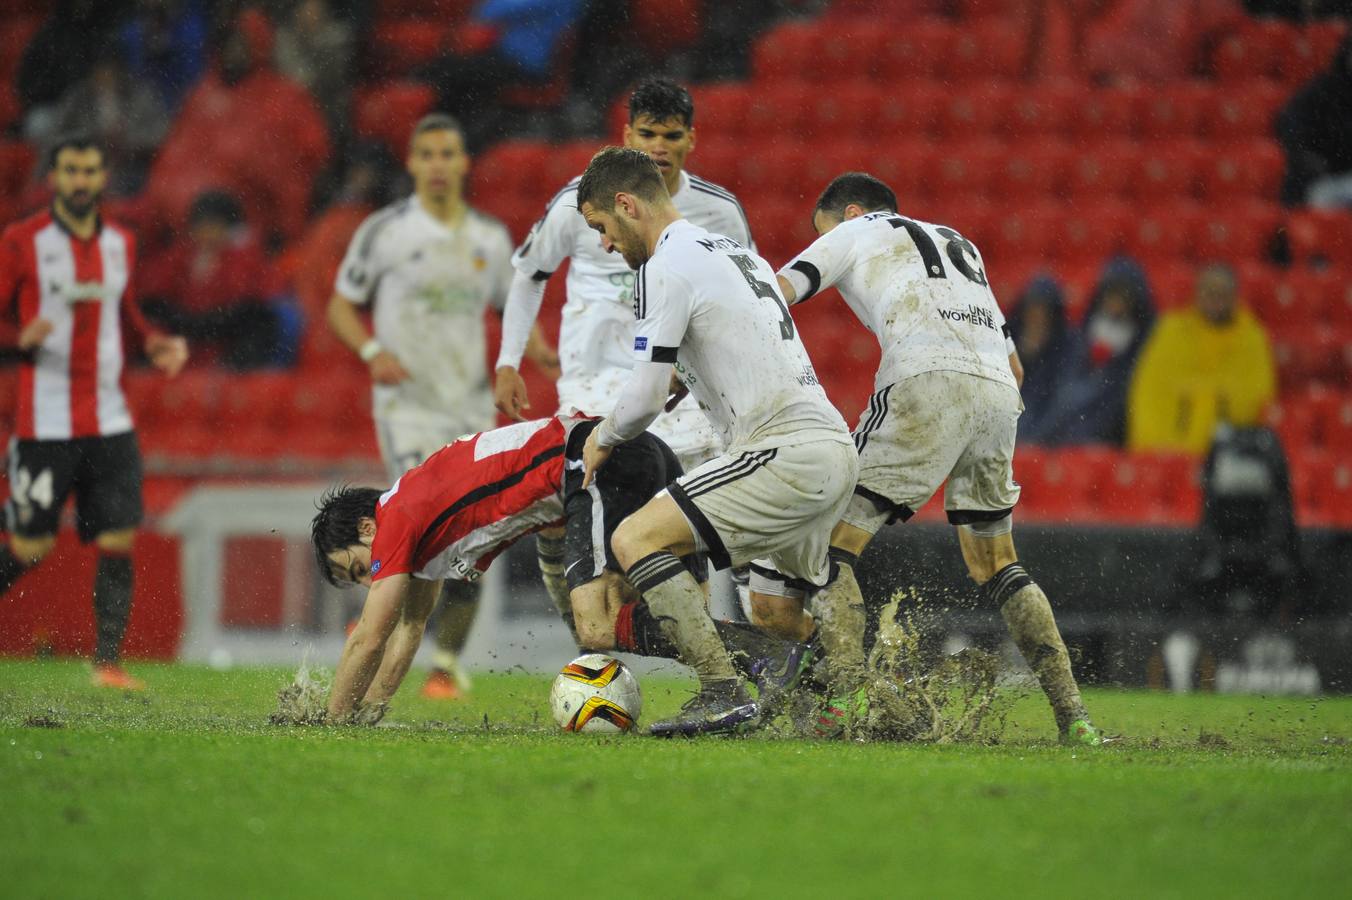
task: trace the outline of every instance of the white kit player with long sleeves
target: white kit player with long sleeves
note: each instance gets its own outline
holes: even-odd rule
[[[1016,504],[1020,492],[1012,477],[1013,436],[1022,406],[1010,362],[1013,345],[1002,313],[990,289],[978,249],[953,229],[886,212],[875,212],[843,221],[818,239],[780,271],[801,302],[834,285],[861,322],[876,335],[883,350],[872,399],[853,436],[861,455],[859,493],[904,522],[947,481],[944,502],[955,525],[1006,514]],[[847,517],[846,521],[862,527],[865,522]]]
[[[638,271],[634,300],[637,323],[632,352],[639,365],[597,441],[605,446],[635,436],[650,424],[665,386],[661,382],[665,369],[647,364],[670,363],[722,437],[726,451],[672,483],[669,490],[716,569],[765,557],[782,573],[820,587],[828,578],[827,552],[831,530],[845,508],[856,480],[857,458],[844,422],[821,388],[769,264],[738,242],[679,219],[662,232],[651,259]]]
[[[512,259],[518,274],[504,316],[502,349],[496,365],[518,368],[543,297],[544,283],[566,260],[570,260],[558,347],[562,374],[557,384],[561,413],[580,412],[603,415],[611,410],[633,366],[635,274],[618,254],[609,254],[578,212],[577,187],[580,179],[574,179],[552,199],[543,218],[537,222]],[[744,247],[754,249],[745,213],[735,197],[725,189],[683,171],[672,201],[680,213],[694,223],[716,233],[729,235]],[[722,450],[715,432],[692,399],[655,423],[652,430],[672,447],[686,468],[712,457]]]
[[[383,454],[392,478],[459,436],[491,428],[495,415],[485,362],[486,342],[483,315],[488,304],[502,310],[511,278],[512,239],[503,224],[471,208],[456,227],[447,226],[427,213],[414,195],[371,215],[355,233],[338,274],[336,292],[356,304],[374,303],[374,338],[397,358],[412,377],[395,385],[373,385],[373,412]]]

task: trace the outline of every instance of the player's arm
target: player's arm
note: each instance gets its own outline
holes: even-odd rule
[[[421,644],[427,623],[441,589],[442,582],[411,578],[398,622],[386,642],[380,666],[371,685],[363,697],[366,705],[388,703],[404,679]]]
[[[502,313],[502,334],[499,356],[495,367],[494,400],[499,411],[517,421],[524,421],[523,411],[531,407],[525,385],[519,373],[522,357],[529,357],[548,373],[557,371],[558,355],[544,338],[537,321],[549,275],[540,272],[530,275],[518,270],[513,275]]]
[[[663,410],[669,396],[675,395],[679,381],[674,378],[674,367],[671,362],[637,362],[611,414],[601,421],[588,437],[583,453],[584,467],[584,488],[591,484],[597,471],[605,462],[614,446],[638,436],[650,425]]]
[[[124,325],[128,328],[134,337],[141,339],[144,351],[151,364],[170,378],[176,377],[189,360],[188,342],[182,336],[167,334],[151,325],[145,318],[132,286],[128,283],[121,300],[120,311]],[[128,247],[128,260],[135,260],[135,244]]]
[[[821,291],[834,286],[854,262],[854,236],[849,229],[843,229],[838,226],[822,235],[778,272],[777,281],[786,301],[790,305],[806,301]]]
[[[396,384],[411,377],[394,354],[384,348],[373,336],[366,326],[357,310],[360,301],[353,300],[340,292],[335,292],[330,299],[327,311],[327,321],[336,336],[368,365],[373,380],[381,384]]]
[[[1001,327],[1005,340],[1006,348],[1008,355],[1010,368],[1017,385],[1021,390],[1025,375],[1024,369],[1009,327],[1006,323],[1002,322]]]
[[[400,620],[411,586],[411,576],[407,574],[394,574],[375,581],[369,591],[358,623],[347,639],[335,674],[328,705],[329,722],[341,722],[350,716],[369,689],[381,664],[386,644]]]
[[[25,272],[23,253],[11,232],[7,230],[0,238],[0,313],[5,319],[18,318],[14,313]],[[14,341],[21,356],[41,345],[52,330],[54,325],[49,321],[38,316],[25,323],[21,323]]]

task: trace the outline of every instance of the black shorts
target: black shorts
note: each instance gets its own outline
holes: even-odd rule
[[[583,489],[582,450],[597,421],[584,421],[573,427],[566,446],[563,491],[565,518],[565,571],[568,587],[572,590],[601,576],[603,570],[623,572],[611,549],[611,536],[620,522],[643,506],[683,473],[675,454],[662,440],[647,432],[634,439],[617,445],[589,488]],[[707,560],[702,556],[682,560],[699,582],[707,581]]]
[[[88,543],[100,534],[136,527],[142,520],[142,461],[134,431],[118,435],[60,440],[11,440],[8,467],[11,494],[6,506],[7,528],[17,536],[33,538],[57,534],[64,501],[73,490],[75,497],[77,529],[82,542]]]

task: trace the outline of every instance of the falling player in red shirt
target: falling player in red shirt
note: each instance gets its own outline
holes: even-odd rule
[[[678,656],[666,623],[653,615],[624,578],[609,545],[614,528],[682,473],[672,449],[647,432],[617,446],[613,458],[589,487],[582,486],[582,448],[597,420],[557,416],[508,426],[461,438],[403,474],[388,490],[347,486],[324,496],[311,534],[320,570],[332,584],[361,584],[370,588],[358,623],[348,638],[334,678],[328,710],[329,721],[341,722],[359,711],[366,722],[372,708],[379,714],[407,673],[444,580],[475,582],[501,552],[524,536],[548,527],[562,527],[573,633],[582,647],[599,651],[618,650],[671,658]],[[717,622],[716,627],[741,674],[755,680],[765,700],[767,690],[779,693],[791,686],[803,666],[805,647],[768,636],[746,623]],[[702,556],[682,560],[700,580],[706,572]]]
[[[93,600],[97,630],[94,684],[137,690],[143,685],[117,665],[133,598],[131,552],[141,515],[141,460],[121,382],[124,357],[123,325],[143,339],[144,350],[152,364],[172,378],[188,360],[185,340],[149,330],[129,291],[136,247],[129,231],[100,217],[99,202],[108,177],[104,152],[94,140],[70,137],[51,149],[48,178],[55,195],[50,209],[8,226],[0,237],[0,308],[17,324],[21,364],[15,430],[9,449],[10,496],[6,508],[9,543],[0,547],[0,594],[52,550],[66,497],[74,492],[79,536],[99,548]]]

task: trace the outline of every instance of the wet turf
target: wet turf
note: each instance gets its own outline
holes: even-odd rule
[[[472,701],[443,705],[417,699],[415,677],[380,730],[279,728],[265,723],[289,670],[130,666],[150,687],[138,696],[96,691],[77,662],[0,662],[0,896],[121,897],[559,896],[577,893],[660,896],[1276,896],[1343,891],[1352,877],[1352,701],[1163,695],[1099,690],[1086,694],[1098,722],[1125,738],[1101,750],[1061,748],[1051,738],[1050,714],[1037,696],[1018,699],[995,745],[848,745],[762,738],[673,742],[560,734],[548,720],[546,678],[521,675],[481,676]],[[679,705],[686,682],[645,678],[647,721]]]

